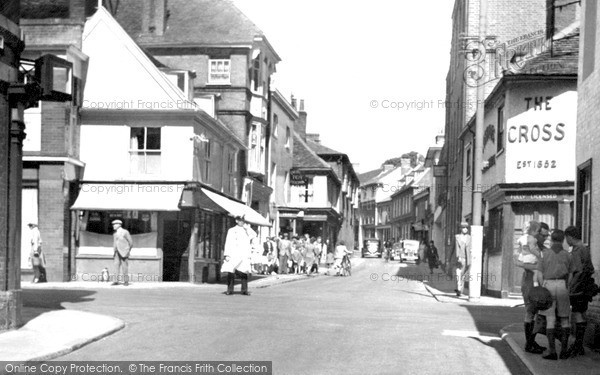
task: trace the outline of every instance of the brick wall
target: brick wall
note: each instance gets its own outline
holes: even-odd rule
[[[600,153],[597,146],[598,123],[600,119],[600,108],[597,104],[600,99],[600,56],[597,52],[600,47],[600,39],[596,36],[594,45],[585,45],[586,38],[585,33],[590,23],[595,24],[597,31],[599,23],[598,18],[599,12],[596,19],[582,19],[580,42],[580,51],[587,51],[580,54],[579,71],[582,72],[583,59],[585,54],[595,50],[595,69],[584,79],[579,75],[578,91],[577,135],[576,146],[576,162],[577,166],[591,159],[592,161],[591,206],[591,225],[593,229],[600,222],[600,205],[598,197],[600,197]],[[590,330],[595,331],[588,343],[592,343],[600,349],[600,296],[597,296],[593,301],[588,312],[588,318],[592,322]],[[600,285],[600,236],[596,235],[592,228],[590,247],[592,262],[596,270],[595,277],[596,283]],[[584,2],[581,14],[586,15]],[[580,199],[576,195],[576,200]]]
[[[44,102],[42,105],[42,119],[41,136],[42,140],[41,151],[44,155],[53,156],[62,156],[67,154],[68,146],[67,148],[69,124],[69,110],[65,103]]]
[[[43,243],[42,247],[44,252],[47,264],[47,271],[48,281],[63,281],[64,263],[63,254],[66,244],[65,241],[65,232],[68,236],[68,228],[64,228],[67,224],[69,215],[65,216],[65,209],[67,205],[66,198],[63,192],[63,179],[62,174],[63,168],[62,164],[42,164],[39,170],[39,202],[38,221]]]

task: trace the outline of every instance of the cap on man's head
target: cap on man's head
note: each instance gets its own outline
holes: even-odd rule
[[[117,219],[118,220],[114,220],[110,223],[113,225],[117,224],[122,225],[123,223],[122,221]]]
[[[28,226],[37,226],[39,225],[35,222],[30,222],[29,221]]]
[[[244,221],[245,219],[244,220],[244,215],[237,215],[233,218],[237,221],[237,220],[241,220]]]
[[[467,222],[461,222],[460,227],[462,228],[464,227],[469,228],[469,223]]]

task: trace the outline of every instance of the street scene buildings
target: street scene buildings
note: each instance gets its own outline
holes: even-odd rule
[[[430,134],[412,122],[399,132],[389,126],[378,138],[409,139],[398,148],[368,137],[377,124],[361,122],[357,107],[337,108],[334,96],[353,87],[327,82],[308,68],[300,75],[329,96],[326,105],[285,85],[285,48],[275,49],[276,35],[267,34],[232,0],[4,0],[0,6],[0,262],[0,331],[0,360],[44,360],[61,356],[70,361],[108,360],[117,355],[119,338],[139,343],[121,359],[208,360],[255,359],[271,361],[271,373],[398,373],[388,367],[397,360],[382,340],[401,340],[411,372],[434,373],[447,367],[436,358],[434,365],[416,360],[436,339],[444,349],[465,346],[466,361],[448,360],[457,373],[593,373],[600,356],[600,295],[595,291],[600,280],[600,240],[593,229],[600,220],[596,137],[598,117],[597,27],[600,17],[596,0],[455,0],[447,10],[447,60],[438,60],[446,79],[440,79],[439,117]],[[584,312],[572,301],[571,343],[575,345],[567,354],[569,331],[561,325],[560,362],[552,368],[553,332],[536,336],[541,345],[547,336],[550,355],[536,352],[532,316],[546,316],[529,297],[530,287],[565,278],[565,291],[584,271],[588,281]],[[26,327],[52,327],[60,320],[48,318],[53,310],[68,310],[75,346],[82,350],[52,351],[57,342],[48,339],[46,357],[7,349],[34,347],[17,341]],[[541,254],[529,269],[520,258],[529,234],[544,255],[553,250],[530,228],[546,223],[557,254],[564,249],[565,275],[543,276]],[[330,42],[327,53],[296,44],[333,77],[337,68],[329,53],[356,54],[355,45],[333,32],[317,39]],[[287,326],[291,337],[308,335],[318,353],[334,350],[329,361],[309,361],[316,353],[300,349],[294,359],[285,354],[305,341],[270,335],[273,327]],[[160,351],[143,327],[157,321],[165,344]],[[176,345],[188,339],[197,347],[200,358]],[[305,35],[323,20],[316,14],[298,34]],[[91,322],[100,331],[89,334],[78,321]],[[383,101],[370,100],[370,110],[386,108]],[[466,256],[463,247],[461,232],[470,234]],[[232,287],[240,277],[244,301]],[[360,149],[347,145],[354,138],[364,138]],[[356,123],[344,123],[341,112],[351,113]],[[128,244],[127,255],[121,255],[121,235]],[[405,260],[413,240],[421,245]],[[247,336],[247,347],[230,339]],[[440,349],[443,358],[453,358],[453,352]],[[556,305],[561,297],[551,290]],[[339,337],[339,348],[329,344]]]

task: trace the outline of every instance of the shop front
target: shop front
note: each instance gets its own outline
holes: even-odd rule
[[[330,246],[332,249],[336,243],[340,225],[340,221],[337,213],[332,210],[326,209],[322,209],[306,208],[302,210],[296,209],[288,209],[284,210],[280,208],[279,213],[280,229],[280,233],[288,233],[292,236],[295,235],[302,236],[307,233],[310,237],[322,237],[323,241],[329,240]]]
[[[179,280],[180,275],[178,271],[182,255],[189,241],[190,226],[193,211],[188,209],[182,210],[179,205],[184,188],[184,184],[143,184],[133,183],[119,184],[97,183],[83,183],[79,195],[71,209],[78,212],[75,233],[76,252],[75,257],[75,273],[71,276],[71,280],[88,281],[99,281],[104,268],[108,269],[110,274],[114,273],[113,258],[114,254],[112,220],[119,219],[123,221],[123,227],[130,232],[133,242],[129,264],[130,282],[149,282]],[[186,235],[188,242],[183,243]]]
[[[488,225],[486,229],[482,275],[483,286],[488,295],[505,298],[514,295],[521,295],[521,290],[520,286],[523,269],[515,266],[514,261],[515,255],[518,251],[517,240],[524,233],[523,228],[530,220],[547,223],[550,229],[564,229],[572,223],[573,212],[574,186],[572,182],[555,183],[499,184],[483,196],[488,203]]]
[[[123,220],[123,227],[131,233],[133,243],[129,264],[130,282],[187,281],[197,283],[218,281],[220,277],[220,267],[227,230],[234,225],[233,216],[243,215],[256,229],[260,226],[268,226],[269,222],[258,213],[242,203],[209,188],[196,185],[131,183],[127,184],[83,183],[79,195],[71,209],[78,212],[78,224],[75,231],[76,254],[75,259],[75,272],[70,279],[84,281],[99,281],[104,268],[108,269],[110,274],[114,273],[113,257],[114,253],[111,221],[118,219]]]

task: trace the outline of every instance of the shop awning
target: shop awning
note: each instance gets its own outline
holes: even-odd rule
[[[150,211],[179,211],[179,203],[185,186],[181,184],[150,184],[146,183],[134,184],[130,183],[126,184],[112,184],[84,183],[81,187],[78,198],[75,203],[71,208],[73,210],[123,210],[127,211],[131,210]]]
[[[238,202],[204,188],[201,188],[201,192],[214,203],[233,216],[244,216],[246,221],[252,224],[262,226],[271,226],[271,223],[264,217],[247,205]]]

